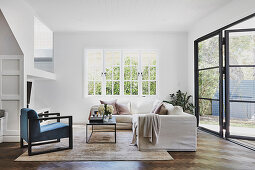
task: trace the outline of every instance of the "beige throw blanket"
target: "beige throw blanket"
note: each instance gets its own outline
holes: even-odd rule
[[[148,138],[149,140],[152,144],[156,144],[158,141],[158,139],[160,131],[160,119],[158,114],[147,114],[145,115],[140,117],[140,118],[143,123],[143,136],[144,138]],[[138,116],[134,122],[133,120],[133,137],[132,144],[135,144],[136,142],[136,134],[138,123]]]

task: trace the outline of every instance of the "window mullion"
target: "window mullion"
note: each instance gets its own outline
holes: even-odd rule
[[[105,50],[102,50],[102,61],[103,63],[102,74],[103,72],[102,77],[102,95],[105,96],[106,94],[106,77],[105,72],[106,74],[105,64],[106,66],[105,61]]]
[[[142,96],[142,73],[141,75],[142,71],[142,62],[141,55],[141,51],[139,51],[138,62],[138,72],[140,73],[138,77],[138,96]]]
[[[123,50],[121,50],[120,66],[120,95],[124,95],[124,61]]]
[[[150,95],[150,64],[148,64],[148,95]]]

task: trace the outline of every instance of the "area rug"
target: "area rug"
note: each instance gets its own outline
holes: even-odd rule
[[[130,144],[132,137],[132,131],[117,131],[117,143],[91,143],[87,144],[85,137],[85,126],[77,125],[73,128],[74,134],[74,146],[72,150],[67,150],[56,152],[31,156],[28,156],[27,151],[17,158],[15,161],[105,161],[110,160],[108,161],[120,160],[124,161],[147,160],[173,160],[170,154],[166,151],[138,151],[137,147]],[[90,142],[98,142],[96,141],[105,142],[114,142],[114,133],[110,132],[97,132],[92,135]],[[68,146],[68,139],[62,139],[60,143],[51,144],[33,147],[33,151],[36,151],[48,149],[56,147],[61,147]]]

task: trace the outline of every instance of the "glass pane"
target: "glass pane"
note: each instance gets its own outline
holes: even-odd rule
[[[88,66],[87,72],[88,80],[101,80],[102,78],[101,74],[102,72],[103,64],[102,51],[100,50],[88,50],[86,51],[87,61],[87,68]]]
[[[230,102],[230,134],[233,135],[244,136],[255,137],[255,103],[248,103],[234,102]]]
[[[124,65],[130,65],[130,56],[125,56],[124,59]]]
[[[219,69],[211,69],[207,70],[199,71],[199,98],[209,98],[218,99],[219,97]]]
[[[150,63],[151,58],[147,55],[144,55],[143,53],[142,58],[142,65],[146,66],[149,65],[150,65],[151,61]]]
[[[218,35],[208,39],[201,42],[199,42],[198,47],[198,65],[199,69],[204,68],[219,66],[219,37]]]
[[[142,74],[143,72],[142,79],[145,80],[149,80],[149,66],[146,66],[142,68]]]
[[[216,132],[219,132],[219,103],[218,101],[202,100],[203,99],[199,100],[199,120],[199,125],[202,127],[212,130]]]
[[[119,52],[112,52],[113,65],[120,65],[121,53]]]
[[[150,80],[156,80],[156,67],[150,67]]]
[[[123,53],[124,59],[124,65],[138,65],[139,53],[135,51],[126,51]]]
[[[53,47],[53,31],[52,31],[43,23],[35,17],[34,18],[34,66],[35,68],[49,72],[54,72],[54,63],[53,54],[54,56]],[[42,59],[47,60],[47,62],[42,61]]]
[[[88,80],[94,80],[94,79],[95,75],[94,77],[95,73],[94,68],[92,67],[88,67],[88,75],[87,73],[88,77]]]
[[[106,95],[112,95],[112,81],[107,81],[106,84]]]
[[[102,86],[101,82],[97,81],[95,83],[95,95],[101,95],[101,90],[102,92],[101,88],[102,90]]]
[[[145,95],[149,95],[149,82],[147,81],[143,81],[142,84],[142,94]]]
[[[130,80],[131,76],[131,71],[129,65],[128,67],[124,67],[124,80]]]
[[[105,57],[106,75],[106,80],[119,80],[120,78],[120,65],[121,53],[120,51],[116,51],[112,50],[114,51],[106,51],[105,53]],[[114,82],[112,85],[112,81],[107,81],[106,84],[106,95],[112,95],[114,93],[116,95],[120,94],[119,93],[119,85]],[[114,89],[111,87],[114,86]]]
[[[137,66],[133,66],[131,67],[132,71],[132,80],[138,80],[138,75]]]
[[[131,65],[138,65],[138,56],[132,56],[131,59]]]
[[[94,82],[93,81],[89,81],[88,84],[88,95],[93,95],[94,93]]]
[[[255,65],[255,32],[234,32],[229,34],[229,64],[232,65]]]
[[[156,55],[152,57],[152,61],[151,65],[156,65]]]
[[[112,80],[112,67],[108,67],[107,69],[106,67],[106,80]]]
[[[102,76],[101,77],[102,69],[103,68],[98,67],[94,67],[94,79],[97,80],[101,80]]]
[[[131,86],[130,81],[125,81],[124,84],[124,95],[130,95],[131,90]]]
[[[132,81],[132,95],[138,95],[138,82],[136,81]]]
[[[150,95],[156,95],[156,81],[152,81],[151,83],[150,81]]]
[[[230,67],[229,71],[230,79],[230,99],[233,100],[240,100],[251,101],[255,101],[255,68],[253,67]]]
[[[106,67],[110,67],[114,65],[120,65],[121,52],[119,51],[106,51],[105,54],[105,61]]]
[[[152,51],[150,52],[142,52],[141,56],[142,60],[142,65],[156,65],[156,56],[157,56],[156,52]]]
[[[36,18],[34,18],[34,41],[35,57],[38,58],[52,58],[53,56],[53,32],[43,23],[38,19]]]
[[[113,58],[110,54],[112,53],[108,54],[110,53],[106,53],[105,56],[105,66],[108,67],[113,65]]]
[[[103,57],[102,59],[103,54],[102,54],[101,50],[87,50],[87,56],[88,66],[97,66],[102,68],[103,60],[102,61]]]
[[[113,93],[115,95],[119,95],[120,93],[120,82],[119,81],[115,81],[113,82],[114,86]]]
[[[120,78],[120,67],[114,67],[113,72],[113,80],[119,80]]]

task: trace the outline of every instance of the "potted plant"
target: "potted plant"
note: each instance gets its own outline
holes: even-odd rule
[[[190,98],[193,96],[187,94],[187,93],[188,92],[184,93],[179,90],[178,90],[175,95],[174,93],[170,94],[170,100],[168,101],[164,101],[164,102],[172,104],[174,106],[180,106],[182,107],[184,112],[190,113],[193,114],[195,106],[194,108],[194,106],[192,102],[190,102]]]
[[[102,104],[101,104],[98,109],[98,111],[99,111],[102,116],[103,114],[103,118],[104,122],[108,122],[109,118],[112,118],[112,114],[114,110],[114,109],[112,105]]]

